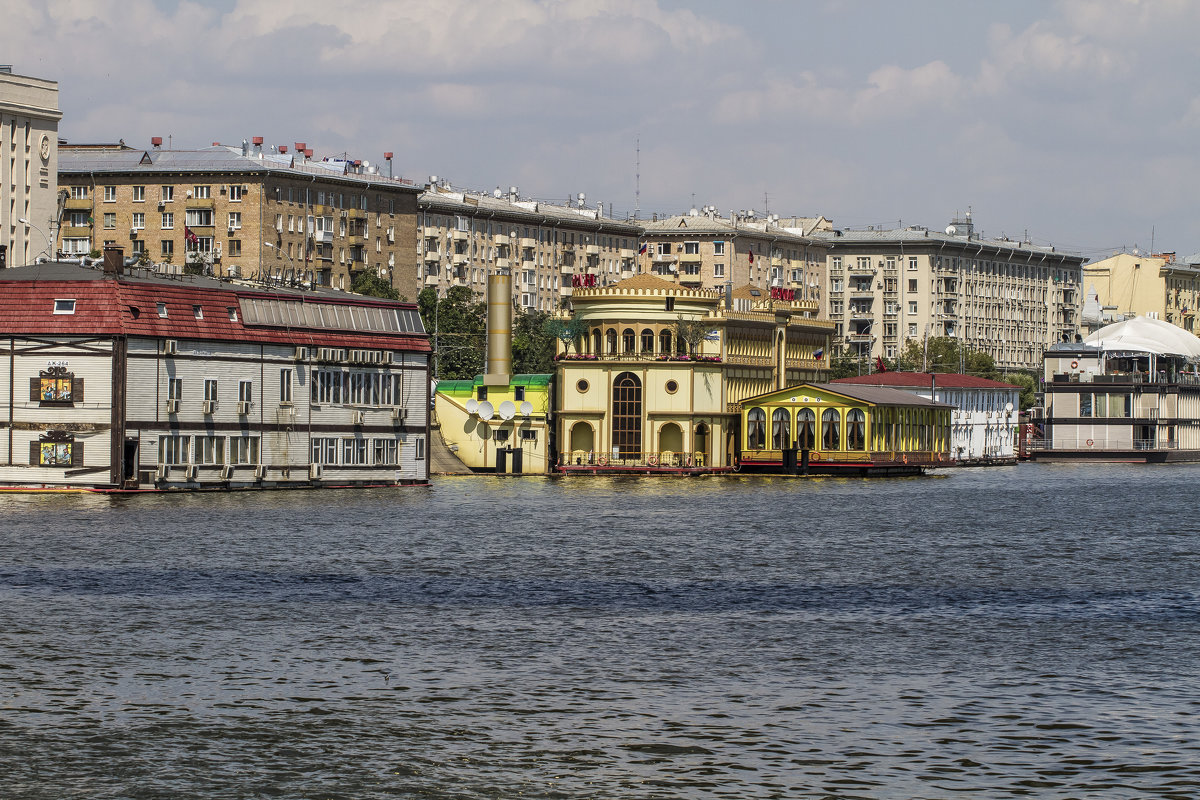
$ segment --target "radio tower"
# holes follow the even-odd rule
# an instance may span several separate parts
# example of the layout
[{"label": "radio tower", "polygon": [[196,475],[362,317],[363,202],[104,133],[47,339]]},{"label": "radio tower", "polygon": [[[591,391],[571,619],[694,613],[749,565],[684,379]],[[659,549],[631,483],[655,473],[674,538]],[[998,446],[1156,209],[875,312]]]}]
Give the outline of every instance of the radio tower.
[{"label": "radio tower", "polygon": [[635,203],[634,220],[639,219],[640,211],[640,136],[635,138],[636,159],[635,164]]}]

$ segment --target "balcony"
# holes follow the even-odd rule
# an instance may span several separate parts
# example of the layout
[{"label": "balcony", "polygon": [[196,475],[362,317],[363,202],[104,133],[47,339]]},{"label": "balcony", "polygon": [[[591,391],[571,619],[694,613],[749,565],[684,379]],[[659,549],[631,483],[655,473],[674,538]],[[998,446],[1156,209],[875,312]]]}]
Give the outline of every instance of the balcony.
[{"label": "balcony", "polygon": [[347,214],[348,218],[353,219],[366,219],[366,213],[365,209],[348,209]]},{"label": "balcony", "polygon": [[631,259],[635,258],[636,252],[632,249],[627,248],[623,248],[619,250],[619,257],[622,259]]},{"label": "balcony", "polygon": [[66,200],[64,206],[65,210],[91,210],[91,201],[87,198],[79,198],[71,197]]},{"label": "balcony", "polygon": [[497,234],[493,236],[493,243],[498,246],[509,246],[510,242],[510,237],[506,234]]},{"label": "balcony", "polygon": [[677,256],[670,254],[665,254],[657,253],[653,255],[652,260],[656,264],[668,264],[677,262]]},{"label": "balcony", "polygon": [[[333,240],[333,230],[327,231],[317,231],[312,236],[313,241],[318,244],[331,244]],[[193,227],[194,232],[197,228]]]},{"label": "balcony", "polygon": [[848,266],[848,272],[851,274],[856,274],[861,275],[865,274],[874,275],[876,268],[870,265],[863,266],[856,264]]},{"label": "balcony", "polygon": [[699,264],[701,261],[701,255],[698,253],[684,253],[679,256],[679,262],[686,264]]},{"label": "balcony", "polygon": [[80,226],[63,226],[61,233],[62,237],[67,238],[90,237],[92,230],[91,225],[84,225]]},{"label": "balcony", "polygon": [[365,236],[350,234],[347,238],[348,245],[353,246],[361,246],[365,244]]},{"label": "balcony", "polygon": [[462,241],[467,241],[469,234],[465,231],[455,230],[450,232],[450,239],[455,242]]},{"label": "balcony", "polygon": [[770,256],[770,266],[775,267],[781,267],[784,265],[784,261],[783,257],[779,256]]},{"label": "balcony", "polygon": [[309,207],[312,215],[317,216],[322,216],[332,212],[332,208],[323,204],[315,204]]},{"label": "balcony", "polygon": [[190,210],[194,209],[199,210],[212,210],[215,206],[215,200],[211,198],[187,198],[185,205],[186,209]]},{"label": "balcony", "polygon": [[451,262],[455,267],[466,265],[470,259],[468,254],[464,253],[454,253],[451,257]]},{"label": "balcony", "polygon": [[585,249],[586,255],[591,256],[598,256],[600,253],[600,247],[597,245],[587,245]]},{"label": "balcony", "polygon": [[440,281],[438,274],[428,274],[425,276],[424,285],[427,286],[437,286]]},{"label": "balcony", "polygon": [[536,239],[532,238],[521,238],[519,241],[519,248],[531,250],[536,248],[538,243]]},{"label": "balcony", "polygon": [[496,258],[495,264],[497,269],[511,269],[512,265],[512,260],[509,258]]},{"label": "balcony", "polygon": [[560,272],[565,275],[573,275],[575,272],[575,266],[572,264],[563,263],[559,268]]},{"label": "balcony", "polygon": [[435,249],[433,250],[428,250],[424,253],[423,260],[427,262],[436,262],[440,260],[441,256],[440,252]]}]

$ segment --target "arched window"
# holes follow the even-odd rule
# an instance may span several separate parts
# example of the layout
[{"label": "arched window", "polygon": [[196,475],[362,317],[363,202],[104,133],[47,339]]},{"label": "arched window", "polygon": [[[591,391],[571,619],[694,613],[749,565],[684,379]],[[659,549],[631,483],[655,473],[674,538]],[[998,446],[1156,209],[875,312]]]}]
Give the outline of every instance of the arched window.
[{"label": "arched window", "polygon": [[747,415],[747,449],[754,450],[759,450],[764,449],[765,443],[765,424],[766,416],[765,411],[761,408],[751,408]]},{"label": "arched window", "polygon": [[847,414],[846,430],[847,450],[864,450],[866,445],[866,415],[861,409],[850,409]]},{"label": "arched window", "polygon": [[670,330],[662,330],[659,335],[659,349],[661,354],[666,355],[670,355],[672,351],[672,335]]},{"label": "arched window", "polygon": [[606,353],[610,355],[615,355],[618,353],[617,346],[617,335],[615,329],[609,328],[606,333]]},{"label": "arched window", "polygon": [[642,403],[642,392],[640,380],[633,373],[625,372],[618,375],[613,383],[612,424],[612,447],[620,452],[620,458],[637,458],[641,453]]},{"label": "arched window", "polygon": [[816,440],[815,430],[816,424],[816,419],[815,414],[812,409],[804,408],[797,413],[797,429],[798,447],[801,449],[814,449]]},{"label": "arched window", "polygon": [[829,450],[836,450],[840,449],[840,415],[837,409],[829,408],[824,411],[822,415],[822,449]]},{"label": "arched window", "polygon": [[586,422],[580,421],[573,425],[570,432],[571,449],[574,455],[579,458],[588,458],[594,449],[594,435],[592,426]]},{"label": "arched window", "polygon": [[622,352],[628,354],[634,353],[636,348],[636,337],[633,329],[627,328],[622,331]]},{"label": "arched window", "polygon": [[659,445],[658,450],[662,453],[680,454],[684,448],[682,431],[677,423],[666,423],[661,428],[659,432]]},{"label": "arched window", "polygon": [[783,408],[776,408],[772,415],[772,449],[779,450],[788,449],[791,443],[790,434],[790,415],[787,409]]},{"label": "arched window", "polygon": [[649,354],[653,352],[654,348],[654,335],[653,331],[647,328],[641,332],[641,349],[644,354]]},{"label": "arched window", "polygon": [[597,356],[602,353],[601,344],[601,333],[599,329],[594,329],[592,333],[592,354]]}]

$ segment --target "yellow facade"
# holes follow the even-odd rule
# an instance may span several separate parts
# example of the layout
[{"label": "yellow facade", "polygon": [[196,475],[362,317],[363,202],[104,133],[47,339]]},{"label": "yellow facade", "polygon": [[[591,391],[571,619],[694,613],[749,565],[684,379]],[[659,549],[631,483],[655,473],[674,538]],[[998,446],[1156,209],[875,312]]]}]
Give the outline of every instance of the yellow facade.
[{"label": "yellow facade", "polygon": [[[485,385],[482,380],[440,381],[435,394],[435,413],[444,441],[465,465],[475,471],[518,472],[524,474],[546,474],[551,468],[551,449],[549,419],[552,375],[515,375],[504,385]],[[513,453],[520,450],[520,468],[514,467]],[[504,419],[503,410],[509,408],[514,412],[509,419]],[[490,404],[489,411],[480,411],[483,402]]]},{"label": "yellow facade", "polygon": [[[557,427],[561,464],[569,466],[666,466],[710,469],[734,467],[738,432],[737,401],[755,388],[777,388],[793,377],[799,380],[824,378],[824,362],[816,356],[827,349],[832,326],[814,317],[815,304],[780,302],[739,290],[728,301],[713,290],[684,288],[649,275],[639,275],[606,288],[579,290],[574,299],[576,316],[586,330],[570,349],[559,346]],[[701,330],[701,338],[692,344],[680,337],[680,320]]]},{"label": "yellow facade", "polygon": [[772,470],[785,467],[787,451],[809,451],[809,462],[815,466],[866,466],[882,467],[937,464],[949,460],[951,407],[896,390],[871,387],[866,392],[854,387],[842,392],[827,385],[802,384],[748,399],[741,403],[741,428],[744,433],[740,461],[743,468]]},{"label": "yellow facade", "polygon": [[1084,288],[1089,294],[1094,288],[1099,305],[1110,322],[1124,317],[1149,316],[1164,320],[1196,334],[1198,328],[1195,323],[1197,306],[1200,302],[1200,268],[1175,261],[1173,253],[1154,255],[1120,253],[1082,267]]}]

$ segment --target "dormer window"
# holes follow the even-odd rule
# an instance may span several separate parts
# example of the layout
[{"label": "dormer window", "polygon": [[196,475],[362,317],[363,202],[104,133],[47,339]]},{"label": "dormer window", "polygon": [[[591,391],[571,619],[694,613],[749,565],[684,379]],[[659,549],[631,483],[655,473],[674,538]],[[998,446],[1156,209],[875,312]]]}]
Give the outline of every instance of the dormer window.
[{"label": "dormer window", "polygon": [[197,319],[203,319],[203,313],[202,306],[198,305],[193,305],[192,308],[194,317]]},{"label": "dormer window", "polygon": [[160,318],[165,318],[168,316],[167,307],[165,302],[157,302],[157,313]]},{"label": "dormer window", "polygon": [[76,299],[55,299],[54,304],[55,302],[53,314],[74,314],[75,312]]}]

